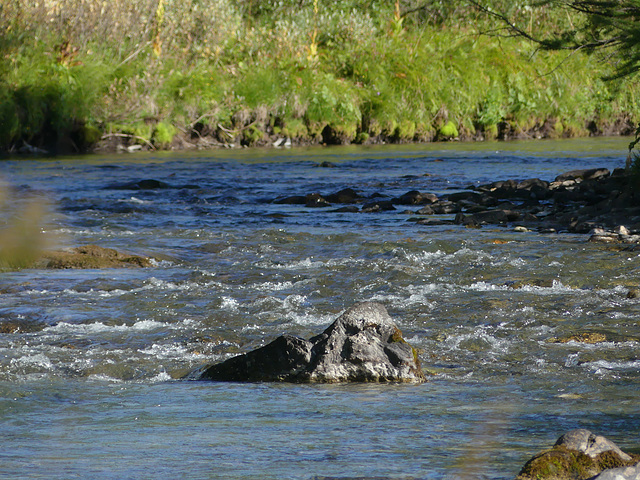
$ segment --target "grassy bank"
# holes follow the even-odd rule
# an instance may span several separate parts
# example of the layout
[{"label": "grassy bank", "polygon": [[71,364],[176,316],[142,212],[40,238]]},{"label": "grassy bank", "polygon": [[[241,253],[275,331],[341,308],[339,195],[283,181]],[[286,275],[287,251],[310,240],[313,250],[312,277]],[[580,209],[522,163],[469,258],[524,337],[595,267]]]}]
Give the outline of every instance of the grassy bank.
[{"label": "grassy bank", "polygon": [[[555,137],[620,132],[630,133],[640,116],[638,80],[629,79],[604,83],[600,78],[607,73],[607,64],[587,55],[536,51],[535,46],[523,40],[479,34],[497,27],[463,3],[451,7],[434,1],[419,5],[415,2],[286,0],[258,2],[254,0],[144,0],[139,2],[91,0],[7,0],[0,9],[0,149],[13,152],[28,145],[55,152],[68,152],[136,145],[150,149],[204,147],[225,144],[262,145],[286,138],[298,143],[400,142],[442,140],[456,137],[482,139],[534,136]],[[563,12],[515,7],[510,8],[533,32],[560,29],[564,22],[580,21]]]}]

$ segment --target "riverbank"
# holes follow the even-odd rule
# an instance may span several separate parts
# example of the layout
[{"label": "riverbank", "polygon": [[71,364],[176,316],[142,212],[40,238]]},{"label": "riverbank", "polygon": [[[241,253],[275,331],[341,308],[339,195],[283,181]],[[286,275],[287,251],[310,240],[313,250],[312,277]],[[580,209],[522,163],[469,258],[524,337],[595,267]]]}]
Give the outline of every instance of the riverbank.
[{"label": "riverbank", "polygon": [[[636,99],[638,79],[602,80],[610,71],[608,64],[593,56],[541,51],[525,40],[483,34],[498,26],[468,6],[411,9],[409,3],[343,1],[324,6],[310,0],[255,3],[226,0],[150,2],[136,9],[125,3],[115,3],[106,10],[98,0],[49,0],[31,5],[5,5],[0,23],[3,39],[0,45],[0,153],[52,153],[202,149],[222,147],[334,144],[367,144],[527,138],[560,138],[593,135],[631,135],[640,119],[640,108]],[[525,21],[533,33],[559,28],[572,18],[545,6],[530,12],[506,4],[518,19]]]},{"label": "riverbank", "polygon": [[[327,124],[318,135],[311,136],[308,132],[300,132],[297,137],[290,137],[275,129],[266,127],[262,130],[256,131],[259,137],[256,141],[247,140],[242,130],[227,130],[220,126],[218,131],[210,131],[205,134],[184,133],[180,131],[173,136],[170,144],[158,147],[149,141],[143,141],[130,133],[104,134],[90,149],[93,153],[125,152],[129,153],[160,150],[181,151],[223,148],[269,147],[282,148],[321,145],[374,145],[441,142],[452,141],[473,142],[498,140],[503,141],[537,139],[538,140],[592,136],[596,137],[629,136],[635,132],[636,127],[628,116],[625,115],[605,125],[598,125],[593,121],[586,125],[584,129],[577,131],[572,130],[560,136],[556,129],[557,119],[548,119],[525,130],[505,121],[495,126],[497,133],[490,133],[480,130],[472,131],[463,131],[455,137],[447,138],[439,137],[434,131],[430,134],[411,138],[401,138],[396,132],[371,135],[361,132],[353,139],[338,133],[332,126]],[[22,153],[49,153],[45,151],[38,152],[28,148],[23,148]]]}]

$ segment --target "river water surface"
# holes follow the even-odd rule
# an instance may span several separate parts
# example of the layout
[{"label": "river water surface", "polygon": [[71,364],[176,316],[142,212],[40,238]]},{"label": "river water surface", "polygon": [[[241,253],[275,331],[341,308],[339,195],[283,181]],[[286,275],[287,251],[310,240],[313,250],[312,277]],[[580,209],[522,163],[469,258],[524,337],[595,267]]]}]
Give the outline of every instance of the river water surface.
[{"label": "river water surface", "polygon": [[[569,169],[624,166],[627,139],[590,139],[571,141],[227,151],[171,154],[117,155],[0,162],[0,176],[17,197],[45,199],[52,206],[42,229],[56,236],[59,247],[95,244],[158,258],[152,269],[32,270],[0,274],[0,322],[20,322],[30,328],[0,335],[0,479],[311,479],[317,477],[419,479],[471,478],[510,479],[534,455],[570,428],[586,428],[609,437],[626,450],[637,451],[640,428],[640,300],[627,298],[628,289],[639,287],[640,252],[587,243],[587,236],[512,232],[512,228],[417,225],[401,210],[377,213],[334,213],[332,209],[270,203],[276,197],[317,192],[326,195],[350,186],[364,195],[398,196],[411,190],[442,194],[501,179],[553,178]],[[316,385],[207,383],[179,380],[192,369],[257,347],[285,332],[307,337],[319,333],[345,309],[360,300],[382,301],[420,355],[424,369],[435,374],[423,385]],[[150,178],[168,183],[172,189],[127,191],[110,187]],[[553,343],[554,338],[598,332],[607,338],[601,343]],[[332,162],[335,168],[318,168],[322,162]]]}]

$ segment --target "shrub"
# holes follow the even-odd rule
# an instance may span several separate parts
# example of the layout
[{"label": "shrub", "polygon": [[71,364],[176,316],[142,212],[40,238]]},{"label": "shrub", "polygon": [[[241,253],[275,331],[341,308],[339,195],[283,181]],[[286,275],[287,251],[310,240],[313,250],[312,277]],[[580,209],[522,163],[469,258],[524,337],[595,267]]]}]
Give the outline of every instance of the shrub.
[{"label": "shrub", "polygon": [[155,127],[152,136],[152,140],[154,145],[160,148],[166,148],[171,145],[174,137],[177,132],[176,128],[172,125],[168,123],[164,122],[159,122]]},{"label": "shrub", "polygon": [[452,121],[448,121],[447,123],[442,126],[439,130],[438,135],[440,139],[451,139],[456,138],[460,135],[456,126]]}]

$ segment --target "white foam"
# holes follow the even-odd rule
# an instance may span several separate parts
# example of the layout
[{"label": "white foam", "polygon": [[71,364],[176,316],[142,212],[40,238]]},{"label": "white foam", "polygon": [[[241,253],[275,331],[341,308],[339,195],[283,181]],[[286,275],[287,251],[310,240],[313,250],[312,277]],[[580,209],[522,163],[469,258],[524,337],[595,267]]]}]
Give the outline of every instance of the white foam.
[{"label": "white foam", "polygon": [[53,364],[48,356],[44,354],[40,353],[33,355],[27,355],[17,358],[13,358],[10,362],[12,366],[29,367],[39,367],[44,368],[49,370],[53,369]]},{"label": "white foam", "polygon": [[176,359],[195,358],[199,358],[201,355],[193,354],[188,351],[184,346],[175,344],[159,345],[161,344],[153,344],[152,346],[145,349],[139,349],[138,352],[142,354],[154,357],[156,359]]},{"label": "white foam", "polygon": [[292,288],[295,283],[288,281],[284,282],[266,282],[258,284],[254,286],[257,290],[271,292],[275,291],[279,291]]},{"label": "white foam", "polygon": [[516,257],[518,258],[513,259],[508,262],[511,266],[518,267],[522,267],[527,266],[527,262],[523,259],[520,257]]},{"label": "white foam", "polygon": [[485,355],[488,353],[498,353],[503,354],[507,352],[513,342],[509,340],[497,338],[488,331],[492,327],[484,326],[480,326],[471,332],[448,336],[444,343],[450,348],[454,350],[465,350],[464,346],[460,347],[462,343],[469,340],[479,340],[485,343],[488,347],[488,351],[485,351]]},{"label": "white foam", "polygon": [[395,307],[405,308],[418,305],[429,310],[436,308],[437,302],[430,300],[434,293],[441,289],[442,286],[437,284],[426,284],[422,285],[411,285],[406,288],[408,296],[405,293],[401,294],[375,294],[368,300],[392,304]]},{"label": "white foam", "polygon": [[528,285],[524,285],[518,288],[519,291],[531,292],[535,293],[544,294],[569,293],[579,293],[583,291],[573,287],[564,285],[561,281],[553,279],[551,287]]},{"label": "white foam", "polygon": [[119,289],[109,290],[100,290],[90,289],[86,291],[81,291],[81,292],[71,289],[65,289],[62,293],[73,296],[82,296],[93,297],[106,298],[117,297],[129,293],[128,291]]},{"label": "white foam", "polygon": [[306,325],[304,326],[313,325],[311,326],[320,325],[324,325],[328,324],[336,318],[336,315],[329,314],[323,315],[319,315],[311,313],[306,313],[300,314],[291,312],[286,315],[286,317],[292,324],[299,325]]},{"label": "white foam", "polygon": [[498,291],[503,291],[508,289],[508,287],[504,285],[496,285],[492,284],[482,281],[480,281],[465,287],[461,287],[465,290],[477,291],[481,292]]},{"label": "white foam", "polygon": [[107,325],[101,322],[97,322],[88,324],[77,324],[64,322],[60,322],[52,326],[46,327],[42,332],[57,334],[91,334],[109,332],[142,331],[147,331],[163,329],[181,330],[187,328],[191,328],[199,322],[191,319],[186,319],[182,321],[174,323],[159,322],[154,320],[139,320],[131,325],[122,324],[120,325]]},{"label": "white foam", "polygon": [[435,261],[439,260],[448,256],[449,255],[439,249],[435,252],[430,252],[426,251],[414,253],[416,252],[409,253],[403,248],[396,248],[392,250],[393,254],[398,257],[403,258],[411,262],[418,264],[431,264]]},{"label": "white foam", "polygon": [[220,306],[221,309],[225,310],[234,311],[238,311],[239,307],[239,302],[233,298],[227,296],[223,296],[222,298],[222,302]]},{"label": "white foam", "polygon": [[137,232],[129,230],[109,230],[105,229],[97,230],[83,229],[61,228],[53,229],[49,231],[43,230],[43,232],[48,233],[58,234],[72,236],[98,236],[102,237],[106,236],[108,237],[129,236],[140,235],[140,232]]},{"label": "white foam", "polygon": [[166,372],[166,371],[162,371],[155,376],[147,380],[150,382],[153,383],[159,383],[171,381],[175,380]]},{"label": "white foam", "polygon": [[583,366],[593,369],[595,373],[604,373],[608,371],[635,370],[633,371],[640,369],[640,360],[622,361],[617,361],[599,360],[592,362],[586,362]]},{"label": "white foam", "polygon": [[118,200],[121,202],[128,202],[136,204],[141,204],[139,205],[146,204],[150,204],[154,203],[152,201],[144,200],[132,196],[127,200]]},{"label": "white foam", "polygon": [[124,380],[113,377],[103,374],[92,374],[87,377],[88,380],[102,383],[106,382],[111,383],[122,383],[125,381]]}]

